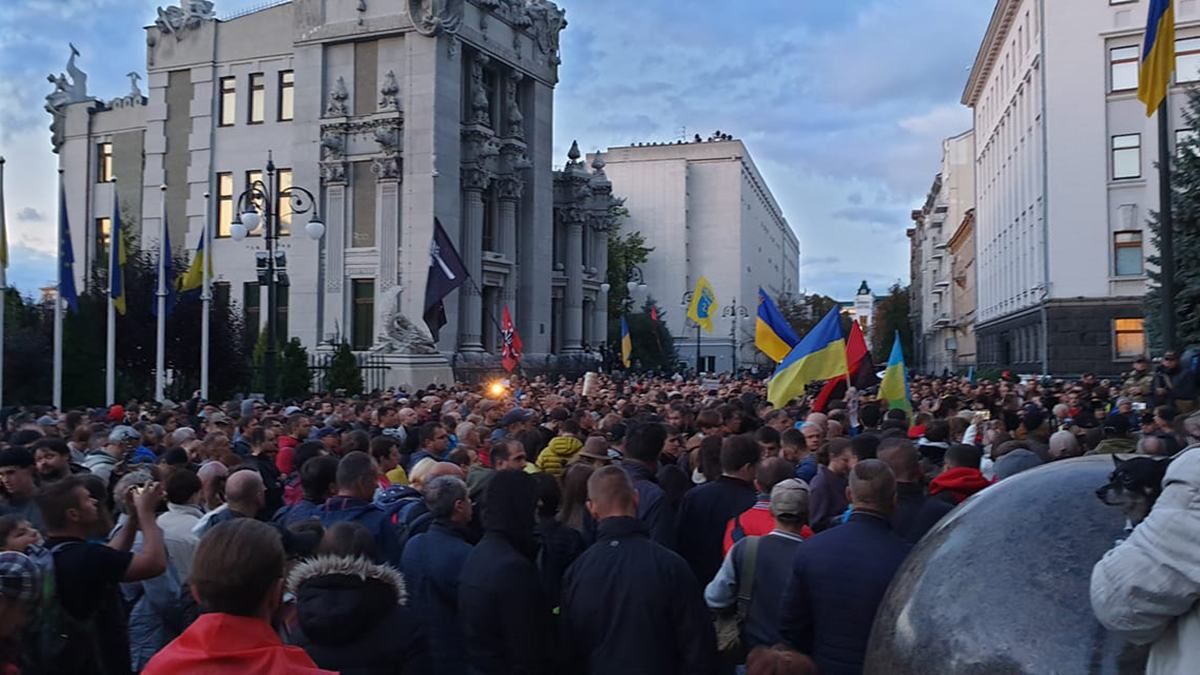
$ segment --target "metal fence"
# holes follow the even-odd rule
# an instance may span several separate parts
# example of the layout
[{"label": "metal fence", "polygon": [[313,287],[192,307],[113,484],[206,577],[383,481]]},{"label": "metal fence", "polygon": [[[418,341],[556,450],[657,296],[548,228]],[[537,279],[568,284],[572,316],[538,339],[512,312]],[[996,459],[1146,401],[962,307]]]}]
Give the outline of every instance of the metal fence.
[{"label": "metal fence", "polygon": [[[364,391],[368,392],[385,389],[387,385],[387,377],[390,367],[381,356],[369,353],[356,353],[355,357],[362,376]],[[327,392],[326,377],[334,354],[328,353],[310,355],[309,364],[312,392]]]}]

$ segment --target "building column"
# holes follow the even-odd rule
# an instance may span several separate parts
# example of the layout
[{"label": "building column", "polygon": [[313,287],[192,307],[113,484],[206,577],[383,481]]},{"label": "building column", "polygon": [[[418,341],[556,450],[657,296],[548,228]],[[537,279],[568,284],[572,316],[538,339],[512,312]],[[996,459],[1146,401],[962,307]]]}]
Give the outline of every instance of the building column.
[{"label": "building column", "polygon": [[481,323],[482,301],[479,284],[482,277],[482,234],[484,215],[482,193],[487,187],[491,177],[487,171],[479,168],[467,167],[462,170],[462,184],[465,194],[465,201],[463,207],[462,234],[459,243],[459,252],[470,278],[459,290],[459,352],[483,353]]},{"label": "building column", "polygon": [[501,306],[508,305],[511,312],[515,312],[517,289],[519,274],[516,239],[517,239],[517,206],[522,197],[524,184],[520,178],[509,174],[497,180],[499,203],[499,217],[498,250],[511,263],[501,293]]},{"label": "building column", "polygon": [[[594,346],[603,343],[607,343],[608,317],[608,294],[602,290],[598,291],[595,309],[594,334],[591,339]],[[608,230],[604,228],[596,228],[593,230],[594,236],[594,257],[598,280],[602,283],[607,282],[608,250]]]},{"label": "building column", "polygon": [[578,353],[582,351],[583,309],[583,290],[582,286],[583,268],[582,253],[584,218],[568,216],[566,220],[568,234],[565,263],[567,274],[567,282],[564,295],[564,332],[563,353]]},{"label": "building column", "polygon": [[345,277],[345,240],[347,198],[343,173],[337,175],[341,180],[337,182],[326,181],[325,192],[325,208],[322,214],[327,225],[324,239],[325,251],[325,289],[325,309],[321,329],[321,334],[316,337],[318,345],[331,335],[337,340],[349,340],[348,306],[343,289]]}]

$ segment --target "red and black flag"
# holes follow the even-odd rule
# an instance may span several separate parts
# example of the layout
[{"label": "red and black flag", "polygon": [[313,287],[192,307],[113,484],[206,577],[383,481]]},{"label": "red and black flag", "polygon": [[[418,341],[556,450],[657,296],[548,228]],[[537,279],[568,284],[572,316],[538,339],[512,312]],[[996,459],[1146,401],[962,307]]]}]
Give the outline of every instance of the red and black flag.
[{"label": "red and black flag", "polygon": [[512,373],[519,363],[523,348],[523,344],[512,320],[509,308],[505,305],[502,311],[501,333],[502,347],[502,364],[507,372]]},{"label": "red and black flag", "polygon": [[846,357],[849,370],[848,376],[827,380],[814,402],[812,408],[815,412],[824,412],[830,400],[845,395],[847,380],[860,390],[868,388],[878,383],[874,365],[861,328],[857,321],[852,321],[846,348]]}]

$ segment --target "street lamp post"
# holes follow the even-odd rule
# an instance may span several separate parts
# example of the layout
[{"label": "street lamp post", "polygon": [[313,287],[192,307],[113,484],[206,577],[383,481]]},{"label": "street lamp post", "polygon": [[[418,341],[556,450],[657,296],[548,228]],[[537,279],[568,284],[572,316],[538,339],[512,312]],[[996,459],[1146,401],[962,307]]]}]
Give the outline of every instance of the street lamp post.
[{"label": "street lamp post", "polygon": [[[701,370],[701,327],[699,323],[694,322],[696,329],[696,339],[695,364],[696,376],[699,377]],[[681,306],[686,310],[691,304],[693,297],[694,291],[686,291],[681,298]]]},{"label": "street lamp post", "polygon": [[256,266],[259,283],[267,285],[267,342],[264,354],[263,372],[264,394],[270,401],[276,394],[277,322],[277,287],[291,285],[286,270],[286,255],[277,248],[280,235],[279,206],[284,198],[289,200],[292,214],[312,213],[304,231],[311,240],[321,240],[326,228],[319,218],[316,197],[307,188],[292,186],[279,190],[276,181],[276,169],[269,151],[265,181],[257,178],[238,198],[230,234],[235,241],[242,241],[263,226],[264,251],[256,252]]},{"label": "street lamp post", "polygon": [[751,317],[749,308],[744,305],[738,305],[735,297],[729,306],[724,307],[722,311],[722,316],[731,320],[730,325],[730,333],[732,345],[732,373],[736,378],[738,371],[738,347],[737,322],[739,318],[744,321],[748,321]]}]

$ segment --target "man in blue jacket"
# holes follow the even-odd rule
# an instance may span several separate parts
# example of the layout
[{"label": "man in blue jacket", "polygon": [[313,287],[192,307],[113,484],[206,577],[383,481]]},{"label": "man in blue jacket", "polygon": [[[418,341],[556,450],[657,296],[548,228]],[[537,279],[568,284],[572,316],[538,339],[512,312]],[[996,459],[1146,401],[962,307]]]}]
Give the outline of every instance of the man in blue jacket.
[{"label": "man in blue jacket", "polygon": [[629,476],[639,497],[637,517],[648,529],[651,537],[655,542],[668,548],[674,548],[676,540],[676,513],[666,493],[658,483],[659,459],[667,437],[666,428],[663,424],[650,422],[636,425],[626,433],[625,456],[621,466]]},{"label": "man in blue jacket", "polygon": [[896,501],[896,483],[891,469],[883,461],[871,459],[858,462],[849,475],[853,512],[847,523],[816,535],[797,548],[792,574],[783,598],[779,631],[789,645],[812,657],[823,675],[861,675],[870,631],[879,606],[892,579],[912,547],[893,533],[890,517]]},{"label": "man in blue jacket", "polygon": [[372,534],[376,545],[376,563],[388,563],[399,569],[400,565],[401,548],[397,532],[384,511],[372,502],[373,493],[378,486],[379,472],[377,463],[369,454],[359,451],[348,452],[339,462],[336,477],[337,493],[326,501],[319,514],[321,524],[327,529],[336,523],[350,521],[362,523]]}]

